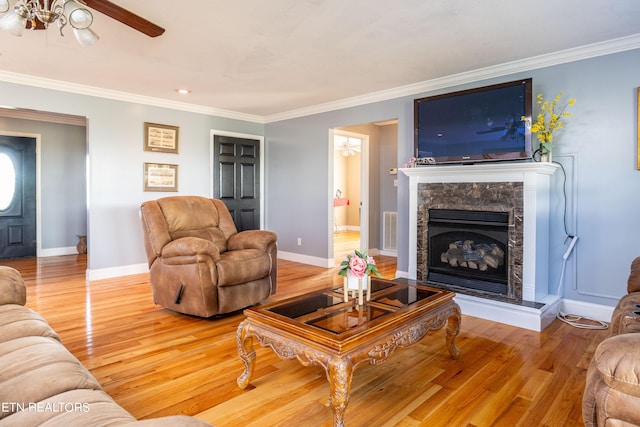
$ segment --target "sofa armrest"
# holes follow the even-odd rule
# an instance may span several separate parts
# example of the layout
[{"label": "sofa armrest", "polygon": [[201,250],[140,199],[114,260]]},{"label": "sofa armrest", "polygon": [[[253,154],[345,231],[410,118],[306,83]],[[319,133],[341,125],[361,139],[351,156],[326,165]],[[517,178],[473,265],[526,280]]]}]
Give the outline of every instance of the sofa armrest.
[{"label": "sofa armrest", "polygon": [[182,257],[191,257],[201,255],[209,255],[216,263],[220,258],[220,253],[218,249],[211,241],[196,237],[183,237],[170,242],[164,246],[161,253],[161,257],[166,261],[171,258]]},{"label": "sofa armrest", "polygon": [[0,305],[7,304],[11,304],[26,305],[26,286],[20,273],[16,269],[5,266],[0,266]]},{"label": "sofa armrest", "polygon": [[277,235],[273,232],[265,230],[246,230],[230,236],[227,243],[228,250],[257,249],[267,253],[270,246],[277,242]]},{"label": "sofa armrest", "polygon": [[599,344],[594,355],[593,360],[596,364],[599,374],[609,387],[625,394],[640,397],[640,369],[638,369],[638,362],[640,359],[640,333],[629,333],[610,337]]}]

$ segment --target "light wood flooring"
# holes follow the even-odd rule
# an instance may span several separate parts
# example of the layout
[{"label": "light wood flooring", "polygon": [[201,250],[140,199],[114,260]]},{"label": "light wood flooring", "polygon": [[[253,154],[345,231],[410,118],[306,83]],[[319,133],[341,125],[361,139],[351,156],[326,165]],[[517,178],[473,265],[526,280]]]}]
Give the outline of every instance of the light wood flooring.
[{"label": "light wood flooring", "polygon": [[[240,391],[235,381],[244,368],[236,353],[236,329],[243,317],[239,312],[219,318],[203,319],[173,313],[153,304],[147,274],[89,282],[85,280],[86,257],[72,255],[53,258],[0,261],[21,271],[28,285],[28,306],[40,312],[61,336],[65,345],[93,374],[116,401],[139,419],[175,414],[190,414],[220,427],[255,426],[330,426],[332,417],[328,404],[328,386],[323,369],[304,366],[294,360],[281,360],[270,350],[256,344],[257,356],[256,367],[250,387]],[[607,331],[577,329],[556,320],[542,334],[464,315],[457,344],[463,353],[458,361],[452,360],[445,349],[443,329],[432,333],[417,344],[397,352],[384,365],[360,367],[355,373],[345,419],[348,426],[582,426],[581,401],[586,369],[597,344],[607,336]],[[280,260],[278,290],[274,300],[340,283],[335,269],[326,269]],[[396,271],[395,258],[377,257],[378,266],[385,277],[392,278]]]},{"label": "light wood flooring", "polygon": [[345,257],[355,249],[360,249],[360,233],[356,231],[344,231],[342,232],[337,232],[333,234],[334,238],[334,257],[337,264],[343,261]]}]

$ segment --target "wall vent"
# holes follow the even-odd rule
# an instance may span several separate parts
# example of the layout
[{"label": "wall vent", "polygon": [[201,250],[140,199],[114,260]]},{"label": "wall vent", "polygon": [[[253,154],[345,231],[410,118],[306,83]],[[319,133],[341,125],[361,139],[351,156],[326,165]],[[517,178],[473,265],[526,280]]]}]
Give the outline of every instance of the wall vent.
[{"label": "wall vent", "polygon": [[392,212],[384,211],[383,214],[384,223],[383,232],[383,250],[397,252],[397,212]]}]

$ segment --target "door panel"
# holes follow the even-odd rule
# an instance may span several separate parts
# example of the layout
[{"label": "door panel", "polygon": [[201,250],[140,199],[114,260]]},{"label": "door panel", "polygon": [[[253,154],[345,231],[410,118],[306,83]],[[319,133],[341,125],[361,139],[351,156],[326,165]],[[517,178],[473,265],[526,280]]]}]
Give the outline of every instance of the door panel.
[{"label": "door panel", "polygon": [[[36,138],[25,137],[5,136],[0,136],[0,157],[4,159],[5,165],[0,173],[11,175],[15,179],[7,179],[4,175],[0,182],[0,193],[6,197],[1,197],[6,201],[0,205],[0,259],[36,256],[36,172]],[[8,163],[12,165],[14,174],[6,167]]]},{"label": "door panel", "polygon": [[238,231],[260,228],[260,141],[256,140],[219,135],[214,135],[214,142],[213,146],[214,156],[213,166],[214,182],[213,197],[222,200],[230,211]]}]

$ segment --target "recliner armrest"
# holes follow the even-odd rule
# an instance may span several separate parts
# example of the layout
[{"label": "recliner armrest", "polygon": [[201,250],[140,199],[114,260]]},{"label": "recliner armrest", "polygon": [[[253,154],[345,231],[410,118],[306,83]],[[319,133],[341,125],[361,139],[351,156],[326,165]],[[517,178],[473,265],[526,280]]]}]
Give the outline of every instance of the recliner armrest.
[{"label": "recliner armrest", "polygon": [[266,252],[268,251],[269,246],[277,242],[277,235],[273,232],[265,230],[246,230],[231,236],[227,242],[228,250],[257,249]]},{"label": "recliner armrest", "polygon": [[625,394],[640,397],[640,369],[638,369],[638,365],[640,358],[640,333],[628,333],[607,338],[599,344],[594,355],[593,360],[597,367],[599,374],[609,387]]},{"label": "recliner armrest", "polygon": [[186,256],[209,255],[216,263],[220,258],[220,253],[218,248],[211,241],[196,237],[183,237],[170,242],[162,248],[161,258],[183,257]]},{"label": "recliner armrest", "polygon": [[632,262],[630,270],[630,274],[628,279],[627,288],[628,293],[640,292],[640,257],[636,257]]}]

